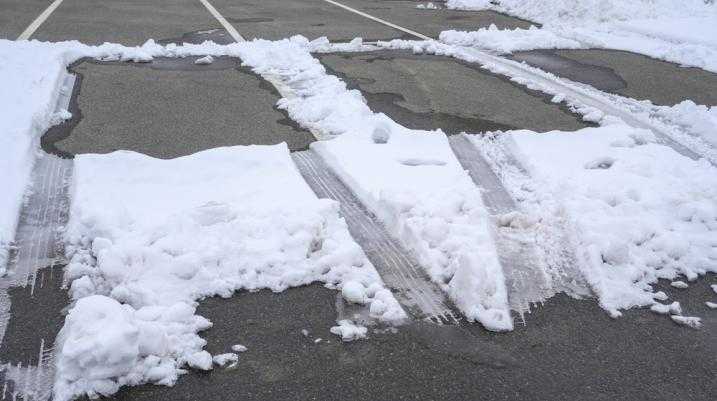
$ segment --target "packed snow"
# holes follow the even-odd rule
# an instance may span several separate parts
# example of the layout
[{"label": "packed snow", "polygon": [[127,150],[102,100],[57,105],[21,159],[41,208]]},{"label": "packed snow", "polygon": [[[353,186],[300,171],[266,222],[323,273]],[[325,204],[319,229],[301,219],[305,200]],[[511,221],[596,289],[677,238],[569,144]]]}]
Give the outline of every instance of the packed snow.
[{"label": "packed snow", "polygon": [[[577,41],[585,48],[603,48],[629,51],[689,66],[699,67],[717,73],[717,7],[713,1],[699,0],[634,0],[630,1],[616,0],[447,0],[446,7],[450,9],[473,10],[494,10],[542,24],[540,31],[568,40]],[[504,35],[505,39],[517,35],[512,30],[494,32],[494,36]],[[533,32],[537,48],[544,48],[543,37]]]},{"label": "packed snow", "polygon": [[650,131],[631,128],[619,122],[605,127],[584,129],[574,132],[560,132],[536,133],[528,131],[515,131],[487,137],[474,137],[474,142],[491,162],[505,185],[522,206],[544,224],[554,224],[569,232],[578,265],[599,299],[600,305],[613,316],[621,316],[620,309],[654,305],[657,299],[665,300],[664,293],[656,294],[651,285],[661,278],[672,280],[682,276],[692,280],[709,272],[717,271],[717,169],[704,160],[695,161],[680,155],[669,147],[656,143],[654,135]]}]

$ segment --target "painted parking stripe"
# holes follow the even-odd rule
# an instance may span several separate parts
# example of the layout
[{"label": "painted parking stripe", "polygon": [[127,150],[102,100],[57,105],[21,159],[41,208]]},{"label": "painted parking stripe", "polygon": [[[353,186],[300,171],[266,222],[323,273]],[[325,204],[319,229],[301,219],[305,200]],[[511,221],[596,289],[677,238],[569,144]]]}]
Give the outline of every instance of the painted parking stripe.
[{"label": "painted parking stripe", "polygon": [[208,0],[199,0],[207,9],[220,23],[223,27],[232,37],[236,42],[244,42],[246,41],[243,37],[214,7]]},{"label": "painted parking stripe", "polygon": [[35,32],[47,18],[51,15],[54,10],[60,6],[63,0],[55,0],[24,30],[16,40],[28,40]]},{"label": "painted parking stripe", "polygon": [[434,40],[427,36],[412,30],[405,28],[382,19],[366,13],[355,9],[340,3],[332,0],[322,0],[324,1],[369,19],[382,24],[409,34],[418,38],[422,40]]}]

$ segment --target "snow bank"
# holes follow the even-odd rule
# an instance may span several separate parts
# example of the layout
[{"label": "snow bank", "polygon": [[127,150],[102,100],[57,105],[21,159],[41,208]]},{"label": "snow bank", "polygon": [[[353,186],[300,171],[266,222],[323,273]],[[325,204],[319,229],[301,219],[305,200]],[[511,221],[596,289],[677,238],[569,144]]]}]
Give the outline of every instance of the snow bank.
[{"label": "snow bank", "polygon": [[173,385],[185,364],[198,369],[211,369],[212,357],[202,349],[206,342],[196,334],[212,324],[195,313],[196,301],[211,296],[230,297],[235,291],[265,288],[277,291],[322,280],[329,287],[339,289],[346,283],[373,289],[354,301],[370,306],[377,299],[385,311],[376,318],[391,321],[405,315],[357,244],[351,238],[334,201],[316,199],[292,163],[286,145],[218,148],[171,160],[161,160],[131,152],[117,152],[105,155],[81,155],[76,157],[67,251],[70,261],[66,269],[72,298],[76,300],[57,343],[57,374],[54,398],[64,401],[78,395],[109,395],[122,386],[148,382]]},{"label": "snow bank", "polygon": [[[638,0],[632,1],[606,0],[448,0],[447,7],[452,9],[479,10],[491,9],[543,24],[543,31],[581,42],[583,47],[603,48],[630,51],[669,61],[717,72],[717,8],[714,3],[703,0]],[[537,33],[533,33],[537,50],[543,43]],[[506,38],[514,34],[509,31],[500,31]],[[529,44],[525,43],[523,49],[529,49]]]},{"label": "snow bank", "polygon": [[534,25],[527,29],[499,30],[493,23],[489,28],[482,28],[477,31],[468,32],[451,30],[441,32],[439,38],[440,41],[450,45],[471,46],[494,51],[505,54],[509,54],[516,51],[539,49],[577,49],[583,47],[580,42],[573,40],[561,37],[550,31],[536,28]]},{"label": "snow bank", "polygon": [[[651,285],[661,278],[672,280],[682,275],[691,281],[708,272],[717,272],[717,170],[705,160],[694,161],[678,154],[670,148],[656,143],[650,131],[634,129],[620,123],[599,128],[587,128],[573,133],[556,131],[540,134],[528,131],[515,131],[489,138],[473,138],[476,144],[492,162],[506,186],[525,208],[543,221],[563,225],[563,229],[570,234],[580,268],[599,299],[600,305],[613,316],[619,316],[621,309],[655,304],[655,299],[666,299],[660,294],[653,293]],[[514,157],[527,172],[523,173],[509,161]]]},{"label": "snow bank", "polygon": [[5,272],[9,247],[14,238],[21,205],[34,161],[40,135],[48,128],[60,119],[53,115],[64,73],[64,65],[61,51],[48,47],[38,52],[38,46],[27,43],[18,43],[0,39],[0,99],[0,187],[2,191],[0,198],[0,277]]}]

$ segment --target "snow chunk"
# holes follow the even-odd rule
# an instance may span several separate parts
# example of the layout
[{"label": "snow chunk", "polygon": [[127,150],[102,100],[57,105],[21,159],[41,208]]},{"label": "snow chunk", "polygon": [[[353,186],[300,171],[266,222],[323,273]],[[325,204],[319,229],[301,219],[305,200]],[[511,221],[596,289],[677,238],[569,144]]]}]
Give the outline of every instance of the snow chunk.
[{"label": "snow chunk", "polygon": [[223,353],[225,354],[220,354],[213,356],[212,360],[214,364],[218,366],[223,367],[228,364],[233,364],[237,362],[239,358],[237,354],[233,353]]},{"label": "snow chunk", "polygon": [[685,289],[689,287],[689,285],[683,281],[674,281],[669,284],[672,286],[672,287],[681,289]]},{"label": "snow chunk", "polygon": [[240,344],[236,344],[232,346],[231,349],[236,352],[244,352],[248,350],[249,349],[245,346]]},{"label": "snow chunk", "polygon": [[706,306],[711,309],[717,309],[717,303],[715,303],[707,301],[706,303],[705,301]]},{"label": "snow chunk", "polygon": [[211,370],[212,366],[213,358],[208,352],[204,351],[200,351],[195,353],[194,353],[189,356],[186,361],[190,367],[202,370]]},{"label": "snow chunk", "polygon": [[353,323],[352,321],[344,319],[337,322],[339,326],[335,326],[330,329],[331,333],[341,337],[343,341],[347,342],[355,340],[360,339],[366,338],[367,331],[368,331],[366,327],[360,326]]},{"label": "snow chunk", "polygon": [[351,303],[364,304],[367,298],[366,293],[366,289],[362,283],[355,281],[349,281],[343,284],[341,292],[344,299]]},{"label": "snow chunk", "polygon": [[208,65],[213,63],[214,59],[211,55],[207,55],[207,56],[202,57],[195,60],[194,64],[201,65]]}]

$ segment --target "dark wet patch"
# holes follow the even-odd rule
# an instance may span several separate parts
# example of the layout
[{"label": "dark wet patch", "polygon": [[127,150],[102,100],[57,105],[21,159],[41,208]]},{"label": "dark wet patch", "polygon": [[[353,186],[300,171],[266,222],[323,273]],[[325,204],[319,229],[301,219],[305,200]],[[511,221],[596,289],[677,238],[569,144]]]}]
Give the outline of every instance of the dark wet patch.
[{"label": "dark wet patch", "polygon": [[180,45],[184,43],[196,44],[200,44],[206,41],[211,41],[220,44],[230,44],[235,42],[233,38],[228,33],[225,29],[216,28],[211,29],[188,32],[177,38],[170,38],[158,40],[157,43],[164,45],[172,43]]},{"label": "dark wet patch", "polygon": [[8,293],[11,302],[10,311],[10,318],[0,348],[0,363],[6,363],[28,365],[37,365],[41,344],[45,351],[52,349],[56,337],[64,322],[63,309],[67,307],[70,300],[67,292],[63,287],[63,266],[53,266],[38,270],[37,281],[31,294],[31,286],[9,288]]},{"label": "dark wet patch", "polygon": [[452,16],[447,16],[446,19],[450,21],[462,20],[466,20],[471,18],[470,16],[462,15],[450,15]]},{"label": "dark wet patch", "polygon": [[311,24],[311,26],[316,27],[321,27],[327,25],[324,23],[314,23],[316,24]]},{"label": "dark wet patch", "polygon": [[75,75],[75,79],[69,104],[68,110],[71,114],[71,118],[49,128],[40,138],[40,145],[42,150],[47,153],[55,155],[62,158],[69,159],[74,158],[73,154],[57,148],[57,143],[69,137],[73,129],[79,124],[83,117],[82,112],[79,107],[78,100],[81,91],[83,78],[82,74],[75,72],[74,68],[78,65],[91,59],[83,58],[71,64],[68,68],[68,72]]},{"label": "dark wet patch", "polygon": [[600,90],[614,92],[623,89],[627,87],[627,83],[617,72],[610,68],[583,63],[559,55],[553,50],[533,50],[535,51],[520,52],[514,53],[510,58],[523,62],[568,79],[590,85]]},{"label": "dark wet patch", "polygon": [[186,57],[178,57],[174,58],[164,57],[159,57],[155,58],[150,62],[104,62],[92,60],[86,60],[96,64],[113,65],[124,65],[139,68],[149,68],[155,70],[180,71],[219,71],[223,70],[236,69],[240,68],[241,62],[238,58],[223,56],[212,56],[213,60],[211,64],[197,64],[194,62],[203,56],[190,56]]},{"label": "dark wet patch", "polygon": [[[449,135],[465,132],[481,132],[516,129],[514,127],[481,118],[470,118],[439,112],[418,113],[399,104],[406,101],[404,95],[393,93],[371,92],[362,87],[362,84],[373,83],[375,79],[354,79],[341,72],[335,70],[324,64],[328,73],[336,76],[344,81],[349,89],[355,89],[360,91],[366,100],[368,105],[371,110],[384,113],[400,124],[410,129],[433,130],[439,128]],[[390,56],[378,56],[365,61],[370,62],[380,58],[390,59]],[[350,58],[352,55],[343,55]]]},{"label": "dark wet patch", "polygon": [[[406,100],[403,95],[394,93],[374,93],[365,89],[362,85],[375,83],[375,79],[369,78],[354,78],[335,70],[323,63],[328,72],[341,78],[349,88],[360,90],[371,109],[377,112],[383,112],[400,124],[408,128],[430,130],[441,128],[446,134],[451,135],[463,132],[480,132],[512,130],[522,128],[477,117],[465,117],[441,112],[417,113],[404,107],[400,104]],[[456,59],[452,60],[457,63],[472,69],[482,74],[494,77],[519,89],[529,95],[537,98],[559,111],[569,115],[583,126],[596,126],[596,124],[583,121],[581,117],[573,112],[563,104],[558,105],[551,101],[552,97],[538,91],[529,89],[510,80],[506,77],[481,69],[479,65]],[[371,53],[332,53],[331,55],[350,60],[361,56],[361,62],[370,63],[377,61],[391,61],[397,59],[413,59],[418,60],[436,58],[442,58],[442,56],[424,55],[417,55],[404,51],[378,51]],[[318,54],[319,61],[324,56]]]},{"label": "dark wet patch", "polygon": [[229,22],[238,23],[254,23],[273,22],[274,18],[259,17],[247,18],[238,18],[228,17],[226,18]]}]

